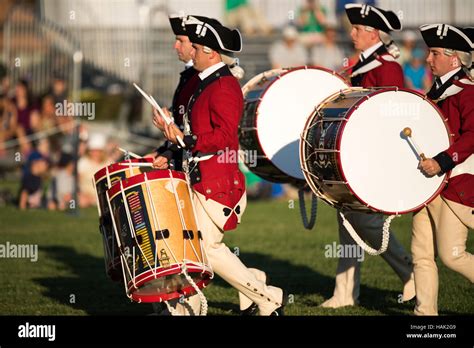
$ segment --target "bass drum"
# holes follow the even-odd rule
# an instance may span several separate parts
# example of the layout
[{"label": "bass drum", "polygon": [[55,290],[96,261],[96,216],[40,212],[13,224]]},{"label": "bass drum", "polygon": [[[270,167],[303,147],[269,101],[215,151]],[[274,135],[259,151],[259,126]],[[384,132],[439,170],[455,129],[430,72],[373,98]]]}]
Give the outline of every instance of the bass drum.
[{"label": "bass drum", "polygon": [[242,89],[244,97],[244,112],[240,126],[239,139],[243,161],[252,172],[266,180],[278,183],[292,183],[298,185],[305,185],[305,180],[298,155],[300,138],[306,120],[318,105],[330,95],[349,86],[343,78],[333,71],[318,67],[300,67],[288,69],[275,69],[264,72],[251,79]]},{"label": "bass drum", "polygon": [[451,140],[449,128],[440,110],[424,96],[414,91],[393,88],[373,89],[352,88],[335,94],[319,105],[306,122],[302,135],[300,153],[303,172],[310,187],[317,196],[332,206],[346,210],[383,213],[391,215],[413,212],[425,206],[441,192],[447,179],[447,174],[427,178],[418,168],[420,158],[406,137],[404,131],[407,127],[411,129],[413,141],[427,157],[432,157],[450,146]]}]

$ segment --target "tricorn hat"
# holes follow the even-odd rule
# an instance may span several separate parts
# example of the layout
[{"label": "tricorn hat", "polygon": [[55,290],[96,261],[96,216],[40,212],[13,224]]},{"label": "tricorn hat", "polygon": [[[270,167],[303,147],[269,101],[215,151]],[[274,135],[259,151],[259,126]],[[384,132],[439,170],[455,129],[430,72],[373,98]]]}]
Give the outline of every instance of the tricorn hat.
[{"label": "tricorn hat", "polygon": [[209,18],[202,16],[188,15],[190,16],[172,14],[169,17],[170,24],[172,29],[173,33],[178,36],[179,35],[188,36],[185,24],[188,19],[188,18],[193,17],[199,20],[206,20],[217,25],[221,25],[221,23],[215,19]]},{"label": "tricorn hat", "polygon": [[185,23],[186,27],[186,32],[191,42],[205,46],[222,53],[229,54],[236,52],[240,52],[242,49],[242,37],[239,31],[235,29],[230,29],[224,26],[217,21],[211,18],[189,16]]},{"label": "tricorn hat", "polygon": [[437,47],[450,49],[467,52],[474,51],[474,28],[462,28],[446,24],[426,24],[419,27],[423,38],[428,47]]},{"label": "tricorn hat", "polygon": [[391,11],[387,11],[370,5],[360,4],[346,4],[345,9],[350,22],[352,24],[369,26],[387,33],[391,31],[400,31],[402,27],[401,21],[395,13]]}]

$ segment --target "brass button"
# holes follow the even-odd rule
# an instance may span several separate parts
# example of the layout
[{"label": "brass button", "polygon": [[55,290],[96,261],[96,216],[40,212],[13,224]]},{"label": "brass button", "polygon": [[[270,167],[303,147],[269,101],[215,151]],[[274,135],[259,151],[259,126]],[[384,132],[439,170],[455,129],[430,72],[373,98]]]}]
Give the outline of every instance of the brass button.
[{"label": "brass button", "polygon": [[208,194],[210,194],[212,192],[211,189],[207,189],[206,192]]},{"label": "brass button", "polygon": [[236,179],[234,182],[234,185],[238,185],[239,183],[238,179],[237,181]]}]

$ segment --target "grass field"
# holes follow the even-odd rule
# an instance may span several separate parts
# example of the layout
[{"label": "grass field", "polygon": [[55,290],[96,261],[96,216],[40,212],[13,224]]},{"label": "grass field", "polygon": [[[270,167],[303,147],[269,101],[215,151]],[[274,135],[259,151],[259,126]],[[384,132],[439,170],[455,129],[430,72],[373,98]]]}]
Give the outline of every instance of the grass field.
[{"label": "grass field", "polygon": [[[122,286],[108,280],[105,275],[101,241],[98,229],[97,209],[81,210],[79,216],[71,216],[64,213],[43,211],[20,211],[13,207],[2,207],[0,211],[0,244],[38,244],[39,256],[37,263],[28,259],[0,258],[0,315],[96,315],[100,314],[121,315],[127,314],[144,315],[151,313],[151,305],[131,303],[125,296]],[[320,202],[316,227],[310,231],[303,229],[297,204],[290,210],[288,201],[268,201],[249,203],[242,225],[237,230],[228,232],[224,240],[231,250],[238,251],[245,264],[265,270],[271,278],[273,284],[285,288],[295,301],[286,307],[286,315],[411,315],[415,302],[400,304],[398,298],[402,288],[401,281],[381,258],[366,255],[362,266],[360,306],[331,310],[318,307],[324,300],[332,295],[337,259],[324,257],[325,246],[337,240],[335,211]],[[474,287],[463,277],[449,270],[439,263],[440,273],[439,309],[441,315],[474,314]],[[217,277],[205,291],[209,304],[209,315],[238,315],[238,299],[236,291]],[[409,249],[411,216],[396,218],[392,225],[398,239]],[[474,239],[471,231],[467,250],[474,250]]]}]

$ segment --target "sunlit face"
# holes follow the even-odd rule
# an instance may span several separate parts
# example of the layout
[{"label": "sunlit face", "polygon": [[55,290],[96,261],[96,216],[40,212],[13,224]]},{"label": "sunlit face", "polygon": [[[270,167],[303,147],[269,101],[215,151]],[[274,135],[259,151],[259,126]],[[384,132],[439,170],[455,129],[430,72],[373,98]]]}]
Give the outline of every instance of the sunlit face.
[{"label": "sunlit face", "polygon": [[363,51],[374,45],[377,40],[378,34],[377,30],[370,31],[366,30],[365,25],[353,25],[350,33],[352,40],[355,49]]},{"label": "sunlit face", "polygon": [[192,45],[188,37],[183,35],[178,35],[177,34],[176,39],[174,46],[175,51],[176,50],[178,57],[179,60],[186,63],[190,60],[191,60]]},{"label": "sunlit face", "polygon": [[459,58],[455,55],[451,56],[447,56],[444,52],[444,48],[430,48],[428,56],[426,60],[433,74],[434,75],[440,77],[444,75],[450,71],[455,69],[460,66],[459,62]]},{"label": "sunlit face", "polygon": [[193,50],[191,52],[191,56],[193,61],[193,65],[195,69],[199,71],[203,71],[208,67],[209,61],[209,53],[206,53],[203,51],[204,47],[203,45],[193,43],[192,46]]}]

